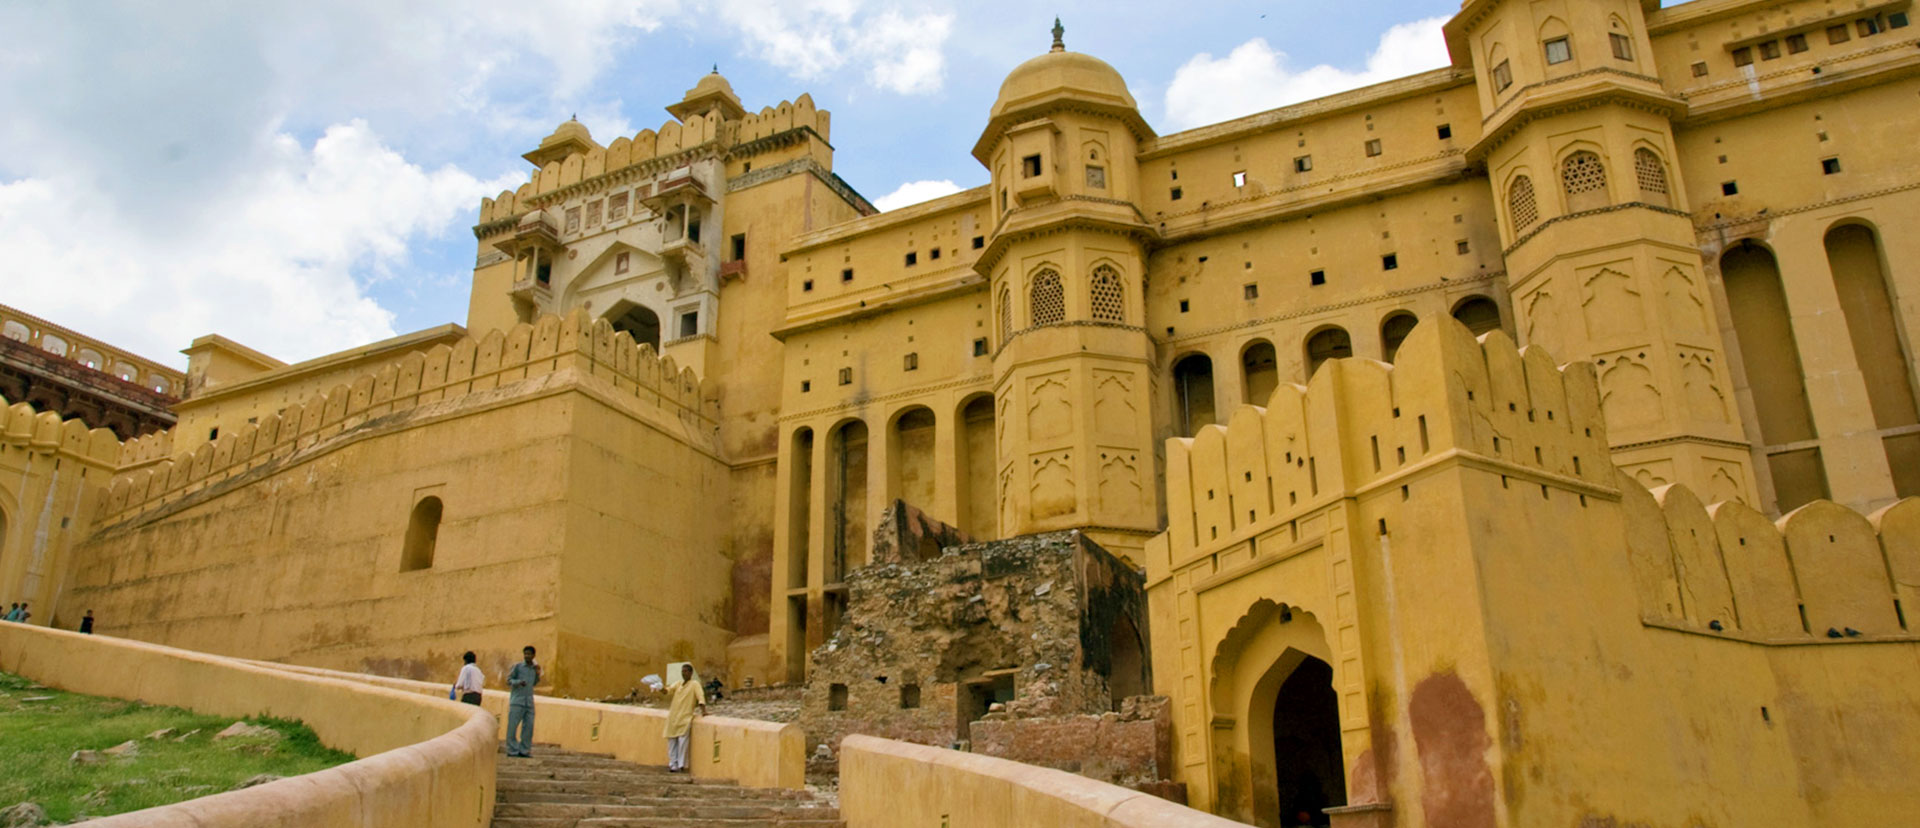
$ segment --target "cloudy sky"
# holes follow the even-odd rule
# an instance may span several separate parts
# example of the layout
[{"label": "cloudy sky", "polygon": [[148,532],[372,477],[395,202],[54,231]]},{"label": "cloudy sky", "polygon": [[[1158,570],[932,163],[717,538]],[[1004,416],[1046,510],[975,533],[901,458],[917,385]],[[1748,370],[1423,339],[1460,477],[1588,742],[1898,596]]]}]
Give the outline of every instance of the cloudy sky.
[{"label": "cloudy sky", "polygon": [[883,209],[982,184],[987,174],[968,153],[1006,71],[1047,48],[1053,14],[1063,17],[1069,48],[1103,57],[1127,78],[1147,120],[1164,134],[1445,65],[1439,23],[1458,6],[1449,0],[1295,0],[1178,4],[1191,17],[1164,19],[1165,2],[1061,0],[1048,7],[997,0],[788,0],[776,3],[747,0],[321,0],[299,3],[8,0],[0,4],[0,250],[0,301],[166,362],[184,365],[178,351],[196,336],[215,331],[292,362],[447,321],[465,323],[478,199],[524,182],[529,166],[517,156],[574,113],[601,143],[662,123],[664,110],[716,62],[751,110],[808,92],[832,114],[837,172]]}]

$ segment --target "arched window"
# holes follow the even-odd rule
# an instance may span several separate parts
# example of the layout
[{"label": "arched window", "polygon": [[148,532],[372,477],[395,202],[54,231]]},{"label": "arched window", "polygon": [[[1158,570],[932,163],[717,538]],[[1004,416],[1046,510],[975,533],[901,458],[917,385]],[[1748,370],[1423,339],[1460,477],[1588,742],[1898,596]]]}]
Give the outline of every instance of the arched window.
[{"label": "arched window", "polygon": [[1064,292],[1060,277],[1054,270],[1043,270],[1035,276],[1030,291],[1030,324],[1035,327],[1060,323],[1065,319]]},{"label": "arched window", "polygon": [[1635,170],[1641,201],[1662,206],[1669,205],[1669,187],[1663,165],[1658,156],[1651,150],[1643,147],[1635,150]]},{"label": "arched window", "polygon": [[1396,362],[1397,352],[1401,345],[1417,323],[1417,317],[1411,313],[1402,312],[1390,315],[1382,324],[1381,329],[1382,351],[1384,360],[1390,363]]},{"label": "arched window", "polygon": [[1509,193],[1509,213],[1513,231],[1516,235],[1532,225],[1538,220],[1538,210],[1533,186],[1528,176],[1516,176],[1510,186]]},{"label": "arched window", "polygon": [[1212,368],[1210,358],[1204,354],[1190,354],[1174,364],[1173,373],[1181,436],[1193,437],[1199,428],[1215,423],[1215,408]]},{"label": "arched window", "polygon": [[1351,357],[1353,353],[1349,334],[1342,328],[1336,326],[1323,329],[1310,336],[1306,343],[1307,359],[1307,377],[1309,381],[1323,363],[1331,359]]},{"label": "arched window", "polygon": [[4,326],[0,326],[0,336],[9,339],[21,342],[28,342],[31,338],[30,328],[21,323],[9,320],[5,322]]},{"label": "arched window", "polygon": [[1920,423],[1920,405],[1916,405],[1910,355],[1900,336],[1900,323],[1889,287],[1877,234],[1868,226],[1847,222],[1831,229],[1825,237],[1825,246],[1834,283],[1853,347],[1856,363],[1866,381],[1867,398],[1877,427],[1883,432],[1883,446],[1894,480],[1897,497],[1920,495],[1920,433],[1895,433]]},{"label": "arched window", "polygon": [[661,331],[659,318],[656,313],[647,307],[629,302],[622,301],[607,318],[615,332],[626,331],[637,344],[649,344],[657,350],[660,346]]},{"label": "arched window", "polygon": [[1256,340],[1242,350],[1243,386],[1246,396],[1245,403],[1265,407],[1278,384],[1276,351],[1271,344],[1263,340]]},{"label": "arched window", "polygon": [[1600,158],[1596,153],[1582,150],[1567,156],[1561,164],[1561,175],[1569,212],[1578,212],[1605,206],[1607,202],[1605,169]]},{"label": "arched window", "polygon": [[1013,333],[1013,322],[1010,285],[1002,285],[998,298],[998,314],[1000,329],[1000,342],[1003,347],[1010,339]]},{"label": "arched window", "polygon": [[1729,248],[1721,257],[1720,268],[1727,299],[1739,361],[1753,401],[1757,429],[1771,475],[1775,511],[1784,514],[1811,501],[1831,497],[1816,429],[1780,269],[1772,251],[1745,239]]},{"label": "arched window", "polygon": [[437,496],[428,496],[420,500],[412,510],[405,538],[401,569],[403,573],[431,568],[437,541],[437,533],[442,517],[442,502]]},{"label": "arched window", "polygon": [[69,347],[65,340],[52,334],[43,334],[40,346],[45,351],[63,357],[67,355]]},{"label": "arched window", "polygon": [[1499,306],[1491,299],[1481,296],[1472,296],[1455,305],[1452,315],[1463,324],[1476,336],[1502,328]]},{"label": "arched window", "polygon": [[99,353],[88,348],[82,348],[78,350],[76,360],[86,367],[103,371],[107,369],[102,357]]},{"label": "arched window", "polygon": [[1120,276],[1113,267],[1102,265],[1094,269],[1091,277],[1090,290],[1091,318],[1096,321],[1117,322],[1124,322],[1124,292]]}]

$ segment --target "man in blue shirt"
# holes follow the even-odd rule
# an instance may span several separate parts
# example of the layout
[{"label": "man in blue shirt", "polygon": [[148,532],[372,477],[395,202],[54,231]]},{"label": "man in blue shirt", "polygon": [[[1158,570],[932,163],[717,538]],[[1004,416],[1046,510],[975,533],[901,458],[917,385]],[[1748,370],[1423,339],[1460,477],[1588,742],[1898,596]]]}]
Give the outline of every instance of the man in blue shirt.
[{"label": "man in blue shirt", "polygon": [[510,757],[530,757],[530,749],[534,725],[534,706],[533,687],[540,682],[540,669],[535,660],[535,647],[526,645],[523,649],[523,662],[512,666],[507,678],[510,695],[506,745],[506,754]]}]

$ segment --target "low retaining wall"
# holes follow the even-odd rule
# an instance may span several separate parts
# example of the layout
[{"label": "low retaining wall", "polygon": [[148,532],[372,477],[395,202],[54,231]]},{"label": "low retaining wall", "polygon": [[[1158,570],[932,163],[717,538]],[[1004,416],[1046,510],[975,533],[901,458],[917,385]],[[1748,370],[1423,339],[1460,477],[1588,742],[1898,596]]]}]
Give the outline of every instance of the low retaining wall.
[{"label": "low retaining wall", "polygon": [[1068,773],[997,758],[853,734],[842,740],[840,758],[840,812],[850,828],[892,828],[904,825],[945,826],[952,828],[1021,828],[1028,825],[1055,828],[1245,828],[1240,824],[1139,792]]},{"label": "low retaining wall", "polygon": [[[692,776],[734,780],[745,786],[799,789],[805,785],[805,731],[797,725],[703,715],[694,721],[688,751],[688,761]],[[652,765],[666,765],[665,710],[536,696],[534,742],[555,744],[570,750],[610,754],[621,760]],[[443,684],[265,662],[252,662],[261,666],[309,675],[353,681],[445,699],[451,683]],[[483,694],[483,707],[498,716],[500,736],[504,737],[508,693],[490,689]]]},{"label": "low retaining wall", "polygon": [[351,763],[242,790],[90,821],[100,828],[246,828],[268,825],[295,825],[310,828],[484,828],[492,821],[498,724],[491,714],[457,703],[336,678],[280,670],[245,661],[128,640],[80,634],[20,624],[0,624],[0,669],[67,691],[181,707],[219,716],[266,715],[301,720],[328,746],[365,757]]}]

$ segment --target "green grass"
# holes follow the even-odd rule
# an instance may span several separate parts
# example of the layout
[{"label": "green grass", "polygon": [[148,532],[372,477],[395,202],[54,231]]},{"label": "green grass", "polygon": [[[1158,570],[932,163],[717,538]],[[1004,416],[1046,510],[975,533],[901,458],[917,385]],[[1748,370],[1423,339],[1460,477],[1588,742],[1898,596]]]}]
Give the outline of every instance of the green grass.
[{"label": "green grass", "polygon": [[[354,760],[352,755],[325,747],[308,727],[296,721],[252,716],[245,720],[278,731],[283,738],[255,737],[212,741],[212,737],[234,721],[232,717],[209,716],[182,709],[63,692],[46,688],[13,674],[0,673],[0,809],[25,800],[37,803],[58,823],[80,816],[104,816],[163,805],[226,791],[258,773],[292,777]],[[108,757],[100,764],[74,765],[69,758],[77,750],[104,750],[130,740],[139,742],[139,754],[131,758]],[[145,735],[169,727],[174,735],[151,741]],[[200,731],[177,742],[175,737]]]}]

